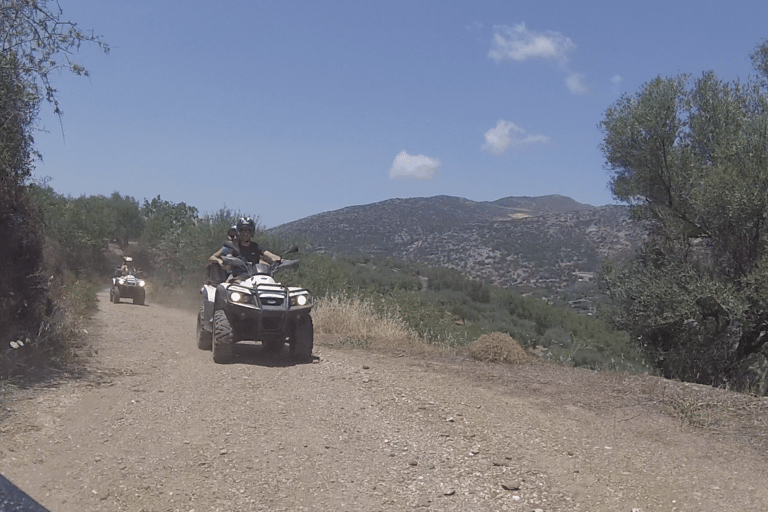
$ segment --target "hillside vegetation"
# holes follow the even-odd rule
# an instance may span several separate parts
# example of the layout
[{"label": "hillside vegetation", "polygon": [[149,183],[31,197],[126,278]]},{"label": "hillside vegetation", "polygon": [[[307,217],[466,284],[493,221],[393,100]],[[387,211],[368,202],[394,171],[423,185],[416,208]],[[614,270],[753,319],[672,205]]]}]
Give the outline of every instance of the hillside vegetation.
[{"label": "hillside vegetation", "polygon": [[[646,358],[667,377],[768,394],[768,107],[768,40],[750,55],[758,76],[727,84],[708,71],[693,82],[688,75],[652,79],[635,96],[625,95],[608,108],[600,126],[606,136],[601,147],[611,174],[610,190],[628,206],[591,207],[562,196],[505,198],[489,203],[451,197],[397,199],[320,214],[259,233],[269,250],[280,253],[291,241],[304,245],[302,269],[285,277],[312,289],[318,301],[318,311],[362,312],[396,326],[414,342],[453,351],[492,331],[507,333],[525,347],[555,361],[599,369],[647,370]],[[47,0],[4,3],[0,31],[0,256],[6,264],[0,270],[0,379],[38,377],[48,369],[71,368],[79,350],[79,335],[95,302],[95,289],[104,284],[122,255],[130,255],[145,272],[157,299],[174,291],[195,298],[208,258],[240,213],[227,210],[201,215],[195,207],[155,198],[141,202],[116,192],[109,196],[65,197],[31,176],[38,154],[33,143],[40,107],[46,101],[61,114],[50,72],[56,68],[87,76],[87,71],[69,58],[84,42],[109,51],[102,39],[61,18],[61,10],[49,10]],[[350,343],[368,346],[377,335],[354,329],[343,336]]]},{"label": "hillside vegetation", "polygon": [[268,232],[291,238],[304,240],[307,250],[340,254],[393,257],[418,263],[461,270],[470,277],[507,288],[561,290],[570,288],[586,275],[597,272],[603,259],[619,259],[633,254],[644,238],[644,226],[631,220],[628,207],[619,206],[591,207],[561,196],[505,198],[490,203],[445,196],[430,198],[396,199],[323,213],[273,228]]},{"label": "hillside vegetation", "polygon": [[[316,296],[318,316],[325,311],[354,316],[363,313],[368,320],[353,322],[358,327],[342,334],[343,342],[358,346],[375,347],[396,336],[370,332],[362,327],[377,321],[391,329],[395,325],[412,342],[453,351],[467,346],[482,335],[494,332],[507,333],[525,347],[538,350],[544,357],[566,364],[601,369],[652,371],[643,361],[643,355],[630,344],[626,333],[612,329],[596,317],[554,304],[541,294],[524,295],[471,277],[459,270],[429,266],[392,258],[302,252],[300,269],[280,275],[282,280],[308,287]],[[92,304],[95,287],[104,286],[123,255],[130,255],[147,276],[150,301],[183,295],[194,304],[204,279],[208,256],[220,246],[227,230],[241,214],[227,210],[201,215],[195,208],[182,203],[176,204],[157,198],[141,202],[116,192],[109,196],[64,197],[45,185],[31,185],[26,194],[40,212],[48,252],[56,256],[53,267],[58,280],[87,284],[89,298],[77,297],[81,304]],[[278,253],[286,250],[292,242],[260,229],[257,237],[262,245]],[[22,349],[14,349],[14,355],[33,354],[41,348],[34,335],[28,333],[31,342]],[[11,366],[8,358],[5,377],[24,374],[27,363]],[[77,346],[73,339],[71,349]]]},{"label": "hillside vegetation", "polygon": [[[299,269],[279,275],[282,282],[309,287],[316,299],[315,312],[317,331],[335,335],[343,344],[376,350],[409,350],[419,346],[438,350],[465,351],[477,340],[496,332],[506,334],[527,350],[553,362],[596,369],[656,373],[655,355],[634,342],[629,333],[604,321],[603,310],[612,314],[615,303],[575,298],[582,296],[595,297],[599,291],[593,283],[581,282],[554,295],[547,289],[503,287],[470,276],[467,271],[390,257],[301,251]],[[219,248],[227,230],[242,213],[224,210],[211,214],[200,214],[194,207],[157,198],[141,202],[117,193],[107,196],[64,197],[43,184],[28,186],[26,196],[41,215],[46,252],[54,256],[52,269],[64,305],[56,311],[73,311],[77,305],[82,324],[95,301],[95,290],[105,285],[122,255],[131,255],[147,277],[150,302],[184,299],[186,304],[197,304],[209,255]],[[5,340],[30,339],[24,346],[5,350],[3,362],[4,378],[22,377],[45,367],[69,368],[80,349],[76,331],[55,344],[29,330]],[[279,254],[296,241],[259,227],[256,237],[260,244]],[[537,215],[541,222],[563,214]],[[593,208],[575,215],[600,211]]]},{"label": "hillside vegetation", "polygon": [[689,74],[654,78],[633,95],[625,94],[608,108],[600,126],[605,136],[602,148],[610,174],[613,196],[631,206],[634,217],[647,223],[649,236],[640,253],[619,265],[608,266],[603,274],[603,288],[616,304],[613,317],[617,326],[629,331],[652,352],[665,376],[707,384],[745,389],[761,395],[768,393],[768,211],[768,41],[764,41],[750,54],[757,76],[726,83],[709,70],[693,80]]},{"label": "hillside vegetation", "polygon": [[[422,343],[453,349],[467,346],[483,335],[495,332],[507,333],[523,346],[532,350],[538,348],[545,358],[566,364],[606,370],[651,371],[639,350],[632,346],[626,333],[614,329],[598,318],[577,312],[567,307],[553,305],[542,295],[524,294],[475,280],[456,270],[438,267],[420,267],[417,271],[411,263],[390,259],[366,257],[333,257],[323,254],[304,254],[298,272],[280,278],[309,287],[320,299],[320,308],[362,305],[376,317],[397,318]],[[356,333],[349,333],[349,343],[369,346],[372,340],[358,339]]]},{"label": "hillside vegetation", "polygon": [[35,160],[40,157],[33,143],[41,104],[48,102],[56,115],[60,113],[57,92],[51,81],[54,69],[57,73],[68,71],[78,75],[87,75],[87,71],[73,60],[72,55],[82,44],[91,44],[105,51],[110,49],[97,35],[80,30],[76,24],[62,19],[60,9],[49,9],[46,1],[21,0],[16,2],[3,2],[0,11],[0,239],[0,262],[0,291],[0,378],[12,377],[19,372],[31,373],[43,362],[59,361],[68,357],[67,340],[73,338],[77,317],[83,310],[79,305],[95,304],[93,293],[84,293],[89,299],[67,306],[64,289],[70,297],[77,295],[84,288],[63,271],[57,260],[57,251],[46,244],[41,212],[28,190]]}]

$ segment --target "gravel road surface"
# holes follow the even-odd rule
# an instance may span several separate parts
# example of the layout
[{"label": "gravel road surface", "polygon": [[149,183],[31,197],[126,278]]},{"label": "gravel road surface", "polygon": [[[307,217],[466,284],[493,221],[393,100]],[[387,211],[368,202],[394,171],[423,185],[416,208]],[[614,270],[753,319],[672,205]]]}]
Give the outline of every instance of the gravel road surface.
[{"label": "gravel road surface", "polygon": [[[332,340],[317,337],[313,363],[294,364],[286,354],[267,355],[256,345],[238,346],[238,359],[233,364],[215,365],[209,353],[195,348],[194,312],[157,305],[112,304],[104,292],[89,334],[88,375],[6,395],[0,404],[0,472],[52,512],[123,511],[394,511],[420,509],[443,511],[630,511],[768,511],[768,458],[763,430],[751,428],[768,422],[766,402],[748,397],[727,400],[730,418],[737,414],[745,430],[722,424],[715,413],[725,407],[721,392],[644,376],[600,374],[539,363],[510,367],[486,365],[456,357],[403,357],[342,348]],[[690,407],[690,414],[712,411],[696,426],[671,413],[670,404]]]}]

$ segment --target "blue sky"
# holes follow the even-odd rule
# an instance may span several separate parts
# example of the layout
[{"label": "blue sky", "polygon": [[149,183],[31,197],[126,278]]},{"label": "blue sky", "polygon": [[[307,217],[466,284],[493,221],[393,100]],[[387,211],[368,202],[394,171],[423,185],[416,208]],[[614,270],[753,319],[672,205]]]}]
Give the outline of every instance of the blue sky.
[{"label": "blue sky", "polygon": [[653,77],[713,70],[724,80],[745,79],[753,72],[748,55],[768,34],[768,3],[763,0],[719,2],[667,1],[452,1],[130,0],[59,0],[65,17],[102,36],[113,48],[108,56],[85,46],[73,59],[90,70],[90,78],[63,75],[55,78],[63,113],[61,124],[45,105],[36,142],[44,157],[34,172],[60,193],[72,196],[119,193],[141,200],[156,197],[197,207],[203,214],[226,208],[258,216],[266,228],[318,213],[395,198],[448,195],[489,202],[503,197],[561,194],[596,206],[613,203],[599,145],[603,136],[597,127],[607,107],[625,92],[632,94]]}]

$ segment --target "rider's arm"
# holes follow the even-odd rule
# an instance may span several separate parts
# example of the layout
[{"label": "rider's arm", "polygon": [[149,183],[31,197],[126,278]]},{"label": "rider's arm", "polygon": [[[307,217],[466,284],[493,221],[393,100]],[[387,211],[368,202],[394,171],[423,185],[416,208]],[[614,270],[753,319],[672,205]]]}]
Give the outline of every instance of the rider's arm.
[{"label": "rider's arm", "polygon": [[209,261],[219,264],[222,268],[226,270],[227,269],[227,265],[226,265],[221,257],[222,256],[223,248],[218,250],[215,253],[209,257]]},{"label": "rider's arm", "polygon": [[281,257],[270,252],[266,250],[265,249],[262,253],[261,258],[268,262],[269,263],[273,263],[277,262],[281,260]]}]

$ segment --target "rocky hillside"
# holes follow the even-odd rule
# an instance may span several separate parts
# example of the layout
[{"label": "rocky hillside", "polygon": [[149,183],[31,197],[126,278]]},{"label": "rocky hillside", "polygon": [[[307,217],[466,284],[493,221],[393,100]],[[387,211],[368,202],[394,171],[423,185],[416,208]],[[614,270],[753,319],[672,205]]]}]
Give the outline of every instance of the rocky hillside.
[{"label": "rocky hillside", "polygon": [[307,250],[345,254],[361,254],[399,258],[428,265],[449,267],[465,271],[470,275],[498,285],[561,289],[580,280],[589,280],[603,258],[617,258],[631,253],[642,238],[642,229],[630,220],[628,209],[622,206],[596,207],[579,203],[568,197],[555,195],[538,197],[506,197],[493,202],[477,202],[458,197],[442,196],[423,198],[395,199],[322,213],[273,228],[271,232],[297,240],[303,240]]}]

